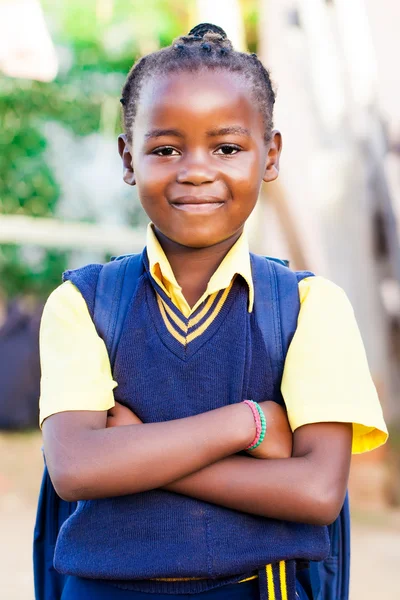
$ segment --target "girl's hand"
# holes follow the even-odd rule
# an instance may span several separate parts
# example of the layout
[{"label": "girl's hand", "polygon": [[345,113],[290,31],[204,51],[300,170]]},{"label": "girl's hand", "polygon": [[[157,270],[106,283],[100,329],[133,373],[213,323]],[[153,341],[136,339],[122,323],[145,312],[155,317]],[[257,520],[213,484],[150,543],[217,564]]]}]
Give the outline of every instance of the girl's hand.
[{"label": "girl's hand", "polygon": [[256,458],[267,459],[290,458],[292,454],[292,448],[293,440],[292,432],[290,428],[285,409],[274,401],[267,401],[259,403],[262,409],[266,418],[267,428],[264,440],[254,451],[248,451],[248,454]]},{"label": "girl's hand", "polygon": [[[257,449],[248,452],[248,454],[256,458],[266,459],[277,458],[289,458],[292,453],[292,433],[287,418],[285,409],[276,403],[271,401],[267,401],[260,404],[266,418],[267,424],[267,431],[264,440]],[[114,407],[109,410],[107,414],[107,428],[141,424],[142,422],[137,415],[127,407],[117,402]]]},{"label": "girl's hand", "polygon": [[142,422],[129,408],[115,401],[115,406],[110,409],[107,414],[107,419],[106,426],[107,428],[123,426],[141,424]]}]

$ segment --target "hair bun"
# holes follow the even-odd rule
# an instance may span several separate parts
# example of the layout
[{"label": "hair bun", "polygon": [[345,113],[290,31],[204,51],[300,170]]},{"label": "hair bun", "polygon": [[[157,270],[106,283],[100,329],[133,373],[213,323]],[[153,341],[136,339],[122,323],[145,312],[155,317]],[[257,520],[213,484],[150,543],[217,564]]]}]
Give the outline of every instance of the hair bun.
[{"label": "hair bun", "polygon": [[223,40],[227,39],[227,35],[225,31],[220,27],[216,25],[208,23],[202,23],[197,25],[191,29],[188,35],[201,37],[202,38],[208,33],[212,33],[220,35]]}]

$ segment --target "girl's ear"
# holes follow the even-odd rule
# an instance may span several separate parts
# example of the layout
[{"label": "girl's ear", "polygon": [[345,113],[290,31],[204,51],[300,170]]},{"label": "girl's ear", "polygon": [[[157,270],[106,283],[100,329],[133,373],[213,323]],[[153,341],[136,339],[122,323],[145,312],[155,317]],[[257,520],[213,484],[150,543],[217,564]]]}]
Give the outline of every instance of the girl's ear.
[{"label": "girl's ear", "polygon": [[119,153],[122,159],[123,165],[123,179],[127,184],[132,186],[136,185],[136,180],[134,172],[131,152],[128,143],[127,138],[125,134],[118,135],[118,147]]},{"label": "girl's ear", "polygon": [[266,167],[263,178],[266,183],[274,181],[278,177],[279,173],[279,161],[282,148],[282,137],[280,131],[274,130],[271,135],[271,140],[269,144]]}]

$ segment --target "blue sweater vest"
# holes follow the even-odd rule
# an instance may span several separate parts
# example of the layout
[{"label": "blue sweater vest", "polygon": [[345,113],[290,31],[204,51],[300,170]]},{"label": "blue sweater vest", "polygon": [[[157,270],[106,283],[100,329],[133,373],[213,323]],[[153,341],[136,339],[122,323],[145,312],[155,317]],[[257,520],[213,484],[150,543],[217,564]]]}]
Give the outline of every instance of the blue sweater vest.
[{"label": "blue sweater vest", "polygon": [[[62,573],[112,581],[124,587],[150,592],[197,593],[219,585],[238,580],[267,564],[286,559],[322,560],[328,553],[327,528],[269,519],[240,512],[162,490],[155,490],[127,496],[79,502],[77,510],[64,524],[58,537],[55,555],[55,568]],[[114,376],[118,384],[115,393],[116,400],[130,407],[145,423],[166,421],[198,414],[250,398],[259,401],[272,398],[280,401],[271,363],[255,315],[257,310],[248,313],[248,289],[242,277],[236,277],[232,286],[202,304],[188,320],[183,316],[149,274],[147,263],[130,304],[115,360]],[[96,285],[101,265],[90,265],[64,275],[80,289],[93,318]],[[198,578],[176,584],[151,581],[158,578]],[[276,327],[271,310],[270,327]]]}]

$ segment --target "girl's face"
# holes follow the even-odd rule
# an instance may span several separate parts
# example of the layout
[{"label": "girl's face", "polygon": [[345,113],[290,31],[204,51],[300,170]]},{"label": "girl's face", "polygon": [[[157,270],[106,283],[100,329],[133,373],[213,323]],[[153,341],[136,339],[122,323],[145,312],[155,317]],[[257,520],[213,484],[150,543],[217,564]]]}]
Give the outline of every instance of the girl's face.
[{"label": "girl's face", "polygon": [[171,240],[185,246],[199,248],[212,246],[239,234],[256,204],[262,180],[271,181],[277,177],[281,140],[279,132],[273,132],[271,142],[266,144],[263,118],[244,77],[222,70],[195,72],[176,72],[160,78],[151,78],[143,87],[132,133],[132,148],[128,147],[125,136],[120,136],[119,147],[124,163],[124,180],[131,185],[137,185],[140,199],[144,209],[158,230]]}]

